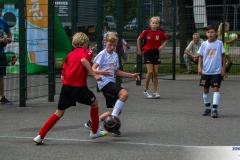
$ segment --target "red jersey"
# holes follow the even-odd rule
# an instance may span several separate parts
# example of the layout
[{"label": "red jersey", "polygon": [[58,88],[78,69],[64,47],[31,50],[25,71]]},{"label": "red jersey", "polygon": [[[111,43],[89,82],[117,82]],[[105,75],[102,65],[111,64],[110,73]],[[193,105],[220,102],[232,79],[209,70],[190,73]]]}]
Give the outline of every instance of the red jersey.
[{"label": "red jersey", "polygon": [[164,32],[163,30],[159,29],[156,30],[158,31],[152,31],[150,27],[149,29],[144,30],[141,34],[140,32],[140,38],[144,38],[144,42],[142,50],[143,50],[143,54],[144,53],[150,50],[156,50],[160,47],[161,43],[163,40],[167,40],[168,38],[168,37]]},{"label": "red jersey", "polygon": [[88,71],[81,62],[81,59],[87,59],[89,62],[90,63],[92,59],[93,55],[93,54],[92,50],[88,49],[80,48],[76,48],[76,49],[69,53],[63,65],[62,70],[62,74],[64,77],[63,81],[62,83],[67,86],[74,86],[78,87],[83,86],[87,86],[87,81]]}]

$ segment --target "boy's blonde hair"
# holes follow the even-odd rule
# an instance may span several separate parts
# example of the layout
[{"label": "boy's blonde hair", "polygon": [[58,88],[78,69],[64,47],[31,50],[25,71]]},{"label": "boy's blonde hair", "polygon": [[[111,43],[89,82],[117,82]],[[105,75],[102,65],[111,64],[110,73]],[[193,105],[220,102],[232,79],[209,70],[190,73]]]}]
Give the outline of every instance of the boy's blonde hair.
[{"label": "boy's blonde hair", "polygon": [[72,38],[73,38],[72,41],[72,45],[75,49],[77,47],[81,47],[87,42],[89,42],[89,39],[85,33],[81,32],[77,32]]},{"label": "boy's blonde hair", "polygon": [[118,36],[117,32],[109,32],[106,37],[106,42],[109,41],[109,42],[113,42],[114,43],[118,41]]}]

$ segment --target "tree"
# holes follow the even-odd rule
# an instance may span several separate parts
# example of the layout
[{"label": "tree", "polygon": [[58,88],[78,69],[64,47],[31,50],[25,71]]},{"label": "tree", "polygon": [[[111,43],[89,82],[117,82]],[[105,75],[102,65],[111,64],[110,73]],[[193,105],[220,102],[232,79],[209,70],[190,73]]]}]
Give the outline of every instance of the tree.
[{"label": "tree", "polygon": [[[122,20],[122,26],[125,26],[127,24],[137,16],[137,0],[123,0],[123,10],[122,14],[123,13],[122,17],[125,17]],[[117,0],[104,0],[104,15],[114,15],[112,16],[117,17],[117,8],[116,10],[117,6],[116,7],[117,3]],[[115,19],[116,21],[116,18]]]}]

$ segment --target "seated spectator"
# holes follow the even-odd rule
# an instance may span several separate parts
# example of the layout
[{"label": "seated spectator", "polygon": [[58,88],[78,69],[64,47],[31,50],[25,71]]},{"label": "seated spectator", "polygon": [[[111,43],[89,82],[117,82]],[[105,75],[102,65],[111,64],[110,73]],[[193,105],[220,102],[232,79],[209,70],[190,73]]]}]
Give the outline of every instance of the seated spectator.
[{"label": "seated spectator", "polygon": [[193,35],[193,39],[188,45],[184,52],[184,53],[183,57],[188,71],[184,73],[187,74],[194,74],[194,71],[192,65],[191,61],[192,62],[196,64],[198,64],[198,60],[199,54],[198,56],[197,52],[201,45],[203,41],[204,40],[200,39],[200,35],[198,33],[194,33]]}]

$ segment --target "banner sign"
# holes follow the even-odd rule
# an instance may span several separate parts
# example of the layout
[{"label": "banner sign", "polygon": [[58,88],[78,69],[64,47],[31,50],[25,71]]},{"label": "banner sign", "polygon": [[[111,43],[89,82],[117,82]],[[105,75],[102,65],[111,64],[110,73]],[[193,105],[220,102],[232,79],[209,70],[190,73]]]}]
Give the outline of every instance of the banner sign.
[{"label": "banner sign", "polygon": [[26,29],[27,27],[27,49],[30,63],[47,66],[48,64],[48,0],[26,0],[26,6],[27,24]]}]

